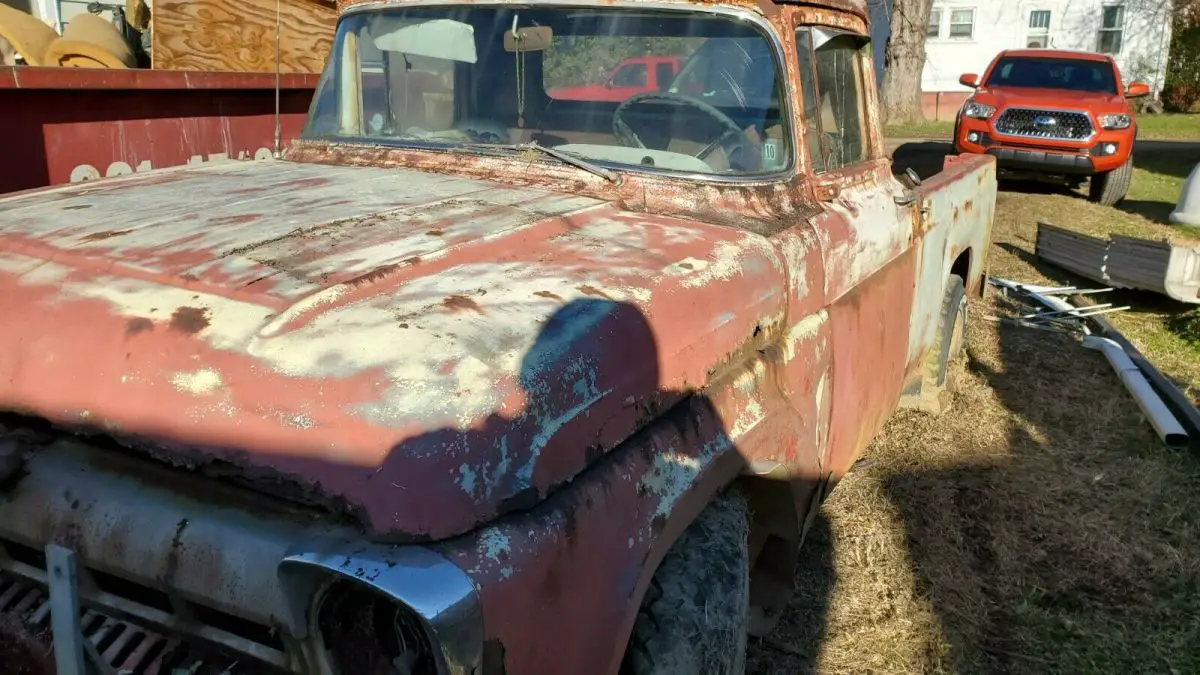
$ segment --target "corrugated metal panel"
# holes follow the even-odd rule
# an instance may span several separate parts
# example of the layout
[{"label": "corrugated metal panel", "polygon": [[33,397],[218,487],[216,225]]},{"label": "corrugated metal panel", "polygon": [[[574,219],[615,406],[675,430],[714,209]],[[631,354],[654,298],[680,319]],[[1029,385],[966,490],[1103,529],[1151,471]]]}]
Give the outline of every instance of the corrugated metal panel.
[{"label": "corrugated metal panel", "polygon": [[1200,246],[1189,247],[1171,243],[1165,240],[1158,241],[1113,235],[1107,240],[1085,235],[1045,223],[1039,223],[1036,248],[1038,257],[1077,274],[1115,288],[1128,288],[1158,292],[1184,303],[1200,304]]},{"label": "corrugated metal panel", "polygon": [[1038,257],[1087,278],[1104,283],[1111,283],[1104,270],[1107,254],[1108,242],[1103,240],[1074,232],[1045,223],[1038,223],[1036,253]]},{"label": "corrugated metal panel", "polygon": [[1155,241],[1112,235],[1108,255],[1108,274],[1119,286],[1153,291],[1166,294],[1166,279],[1172,251],[1171,245],[1164,241]]}]

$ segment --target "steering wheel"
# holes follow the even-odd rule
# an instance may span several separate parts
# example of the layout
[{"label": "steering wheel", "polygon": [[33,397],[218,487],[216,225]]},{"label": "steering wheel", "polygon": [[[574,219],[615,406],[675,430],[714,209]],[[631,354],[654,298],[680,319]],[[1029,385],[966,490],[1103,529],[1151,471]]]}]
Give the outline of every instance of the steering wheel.
[{"label": "steering wheel", "polygon": [[733,138],[735,145],[734,150],[725,150],[733,169],[735,155],[739,160],[743,155],[749,160],[738,162],[740,170],[751,171],[757,170],[761,164],[761,155],[757,148],[733,119],[712,105],[687,96],[668,92],[649,92],[629,97],[618,106],[614,113],[613,122],[614,133],[618,140],[625,146],[645,149],[646,147],[624,119],[623,115],[631,106],[653,100],[683,104],[698,109],[718,122],[723,129],[722,133],[713,141],[694,156],[702,161],[717,148],[723,146],[727,139]]}]

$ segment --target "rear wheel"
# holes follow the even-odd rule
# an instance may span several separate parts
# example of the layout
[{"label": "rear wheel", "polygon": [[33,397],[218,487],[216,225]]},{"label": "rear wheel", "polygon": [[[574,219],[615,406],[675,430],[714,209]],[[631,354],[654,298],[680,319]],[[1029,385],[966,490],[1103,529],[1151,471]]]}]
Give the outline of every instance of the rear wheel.
[{"label": "rear wheel", "polygon": [[1089,190],[1089,200],[1107,206],[1115,206],[1125,199],[1131,184],[1133,168],[1132,152],[1126,162],[1116,169],[1102,174],[1098,174],[1092,177]]},{"label": "rear wheel", "polygon": [[730,492],[715,499],[670,549],[653,577],[641,606],[632,632],[622,668],[622,675],[740,675],[744,672],[749,619],[749,563],[748,540],[749,521],[747,504],[740,494]]},{"label": "rear wheel", "polygon": [[949,392],[955,391],[954,371],[950,366],[962,353],[964,348],[967,317],[967,302],[964,280],[959,275],[951,275],[946,285],[935,342],[927,354],[918,388],[901,397],[901,406],[918,410],[934,415],[940,415],[948,409],[950,401]]},{"label": "rear wheel", "polygon": [[944,297],[939,329],[939,345],[936,354],[935,384],[939,387],[953,389],[951,365],[962,353],[965,337],[967,314],[967,300],[964,280],[957,275],[951,274]]}]

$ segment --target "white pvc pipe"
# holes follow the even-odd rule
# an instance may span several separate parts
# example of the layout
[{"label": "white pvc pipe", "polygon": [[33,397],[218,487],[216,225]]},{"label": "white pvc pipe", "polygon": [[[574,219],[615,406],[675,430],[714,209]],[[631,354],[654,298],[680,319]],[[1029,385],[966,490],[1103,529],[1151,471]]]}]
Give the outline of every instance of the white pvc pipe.
[{"label": "white pvc pipe", "polygon": [[1097,336],[1085,336],[1082,341],[1084,346],[1104,353],[1126,388],[1133,397],[1162,442],[1171,447],[1182,447],[1188,444],[1189,438],[1182,426],[1151,386],[1140,370],[1133,362],[1118,343],[1110,339]]}]

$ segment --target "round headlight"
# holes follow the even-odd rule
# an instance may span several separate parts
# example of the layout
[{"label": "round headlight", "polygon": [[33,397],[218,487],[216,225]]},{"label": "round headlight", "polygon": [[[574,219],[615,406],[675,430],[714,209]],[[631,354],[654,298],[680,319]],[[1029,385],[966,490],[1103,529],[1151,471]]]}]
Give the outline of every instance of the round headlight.
[{"label": "round headlight", "polygon": [[410,609],[354,581],[342,580],[334,583],[323,595],[318,612],[318,624],[330,663],[339,675],[439,675],[439,668],[424,624]]}]

